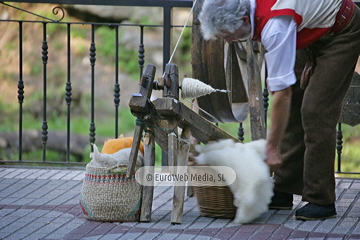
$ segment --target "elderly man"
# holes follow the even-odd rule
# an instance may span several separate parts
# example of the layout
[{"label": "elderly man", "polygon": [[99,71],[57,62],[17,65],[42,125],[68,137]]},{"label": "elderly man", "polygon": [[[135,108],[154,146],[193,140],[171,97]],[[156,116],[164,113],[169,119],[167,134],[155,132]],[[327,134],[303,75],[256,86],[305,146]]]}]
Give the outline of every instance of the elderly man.
[{"label": "elderly man", "polygon": [[297,210],[295,214],[296,219],[305,220],[316,220],[336,217],[335,201],[336,199],[335,188],[334,165],[336,137],[336,126],[340,116],[342,103],[349,87],[360,52],[360,9],[350,0],[313,0],[309,1],[293,0],[205,0],[199,17],[202,33],[205,40],[222,37],[229,43],[250,38],[261,42],[266,50],[265,57],[268,74],[267,80],[268,86],[273,95],[271,122],[267,146],[268,156],[266,161],[274,175],[275,182],[274,193],[269,209],[291,209],[293,205],[293,194],[301,195],[308,204]]}]

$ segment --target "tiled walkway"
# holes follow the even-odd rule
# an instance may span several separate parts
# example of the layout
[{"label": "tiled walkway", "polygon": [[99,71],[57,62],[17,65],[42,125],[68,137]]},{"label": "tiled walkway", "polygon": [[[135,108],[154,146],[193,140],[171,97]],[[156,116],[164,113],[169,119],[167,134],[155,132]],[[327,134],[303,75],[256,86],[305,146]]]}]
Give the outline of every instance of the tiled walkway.
[{"label": "tiled walkway", "polygon": [[151,223],[140,223],[136,222],[124,223],[105,223],[85,220],[78,203],[80,191],[84,174],[84,170],[45,169],[23,168],[8,168],[0,167],[0,239],[13,240],[24,239],[28,240],[37,239],[77,239],[92,240],[99,239],[103,240],[112,239],[188,239],[252,239],[256,240],[267,239],[310,239],[314,240],[329,239],[360,239],[360,225],[359,221],[360,211],[359,193],[360,189],[360,179],[337,179],[337,191],[338,199],[336,203],[338,214],[337,218],[320,221],[302,221],[294,220],[293,215],[295,209],[303,205],[300,198],[296,197],[294,211],[268,211],[253,223],[245,225],[232,224],[231,219],[217,219],[201,217],[195,197],[186,198],[182,220],[182,224],[174,225],[170,223],[173,189],[172,187],[155,187],[152,217]]}]

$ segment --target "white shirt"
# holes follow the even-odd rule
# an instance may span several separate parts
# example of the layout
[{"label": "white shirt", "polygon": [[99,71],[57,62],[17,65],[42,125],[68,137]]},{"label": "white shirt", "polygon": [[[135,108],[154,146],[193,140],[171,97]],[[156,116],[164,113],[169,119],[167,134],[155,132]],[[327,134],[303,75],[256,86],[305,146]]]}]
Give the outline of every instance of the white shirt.
[{"label": "white shirt", "polygon": [[[280,17],[275,17],[269,20],[263,29],[261,36],[261,41],[265,48],[266,49],[265,58],[268,76],[267,77],[269,91],[278,91],[286,88],[292,85],[296,82],[296,77],[294,72],[294,68],[296,55],[296,41],[297,27],[294,19],[290,16],[278,16]],[[256,5],[255,0],[250,0],[250,21],[254,23],[254,17]],[[252,25],[252,36],[254,31],[254,24]]]},{"label": "white shirt", "polygon": [[268,76],[267,77],[269,91],[278,91],[286,88],[296,83],[296,78],[294,70],[296,55],[296,36],[297,32],[296,28],[296,24],[294,20],[291,16],[281,16],[270,19],[262,31],[262,43],[266,49],[265,58]]}]

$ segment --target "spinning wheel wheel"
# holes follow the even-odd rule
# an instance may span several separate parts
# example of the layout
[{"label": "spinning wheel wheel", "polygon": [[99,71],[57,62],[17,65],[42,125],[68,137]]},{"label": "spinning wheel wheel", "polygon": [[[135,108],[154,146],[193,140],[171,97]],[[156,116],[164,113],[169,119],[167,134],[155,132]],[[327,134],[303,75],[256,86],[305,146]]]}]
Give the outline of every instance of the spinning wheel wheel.
[{"label": "spinning wheel wheel", "polygon": [[192,44],[192,57],[193,77],[215,88],[230,90],[229,94],[211,94],[197,98],[198,105],[208,113],[208,115],[200,113],[200,115],[213,122],[240,122],[244,121],[249,113],[252,126],[252,139],[265,138],[265,120],[263,103],[261,89],[261,76],[260,71],[263,59],[262,49],[259,43],[248,40],[246,43],[237,43],[227,44],[223,39],[219,39],[208,41],[204,41],[201,34],[200,25],[198,18],[203,0],[197,0],[193,13]]}]

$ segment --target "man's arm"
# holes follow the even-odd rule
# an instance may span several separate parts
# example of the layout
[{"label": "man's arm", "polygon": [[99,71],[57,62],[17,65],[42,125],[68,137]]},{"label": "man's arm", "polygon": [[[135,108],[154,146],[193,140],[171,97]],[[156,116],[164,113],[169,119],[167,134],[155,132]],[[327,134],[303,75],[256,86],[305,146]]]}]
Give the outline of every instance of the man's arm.
[{"label": "man's arm", "polygon": [[284,89],[273,93],[273,99],[270,131],[268,137],[267,144],[267,148],[268,156],[266,162],[270,169],[271,174],[278,168],[282,161],[280,157],[280,153],[279,149],[280,143],[282,137],[288,122],[289,116],[292,91],[291,86]]},{"label": "man's arm", "polygon": [[265,55],[268,73],[267,79],[269,91],[273,93],[273,97],[270,132],[267,138],[268,140],[267,146],[268,156],[266,162],[269,166],[271,173],[273,173],[279,166],[282,161],[279,150],[280,143],[289,118],[289,114],[291,102],[292,92],[291,86],[296,82],[296,77],[294,72],[294,68],[296,55],[296,39],[297,33],[296,28],[296,24],[293,18],[289,16],[281,16],[270,19],[264,28],[262,34],[262,42],[266,49]]}]

